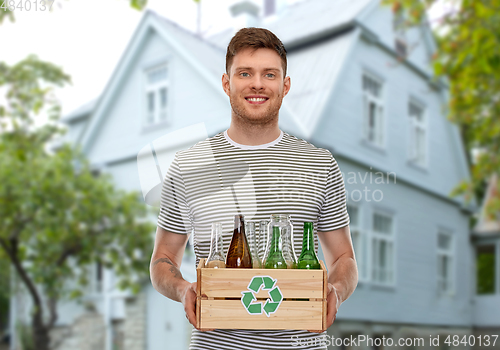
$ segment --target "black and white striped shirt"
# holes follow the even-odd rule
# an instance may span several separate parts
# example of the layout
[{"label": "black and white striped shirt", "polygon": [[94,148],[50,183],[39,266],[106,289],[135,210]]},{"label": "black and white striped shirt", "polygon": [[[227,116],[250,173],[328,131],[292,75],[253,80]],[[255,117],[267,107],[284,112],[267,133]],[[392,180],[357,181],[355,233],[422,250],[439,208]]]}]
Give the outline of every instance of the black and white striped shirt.
[{"label": "black and white striped shirt", "polygon": [[[179,234],[192,234],[197,265],[200,259],[208,257],[212,222],[219,221],[223,224],[224,249],[226,253],[233,233],[234,215],[243,214],[246,221],[270,220],[270,214],[290,214],[293,222],[294,244],[295,252],[299,255],[302,247],[303,221],[313,221],[315,230],[324,232],[336,230],[349,224],[343,179],[337,163],[330,152],[283,132],[275,141],[264,145],[250,146],[237,144],[224,132],[200,142],[187,150],[178,152],[165,178],[162,189],[158,225],[167,231]],[[190,349],[303,349],[326,349],[313,341],[307,347],[297,346],[299,338],[301,345],[307,344],[307,339],[317,338],[320,334],[296,330],[273,331],[269,330],[220,330],[201,332],[193,329]],[[315,236],[316,250],[319,242]]]}]

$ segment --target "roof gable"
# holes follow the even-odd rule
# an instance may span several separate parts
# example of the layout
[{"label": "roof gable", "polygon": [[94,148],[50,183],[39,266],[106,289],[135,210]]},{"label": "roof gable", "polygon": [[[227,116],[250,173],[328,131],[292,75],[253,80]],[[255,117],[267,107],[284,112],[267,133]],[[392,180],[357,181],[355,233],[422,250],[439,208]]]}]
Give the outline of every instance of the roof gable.
[{"label": "roof gable", "polygon": [[227,97],[221,88],[217,76],[217,71],[220,71],[220,62],[223,62],[224,52],[208,42],[204,41],[170,21],[158,15],[151,10],[147,10],[130,41],[102,94],[95,105],[95,108],[86,127],[77,143],[81,143],[83,151],[88,151],[93,139],[95,138],[99,126],[102,122],[106,115],[106,110],[121,87],[121,83],[129,73],[135,58],[140,52],[140,48],[146,40],[151,31],[155,32],[163,39],[181,56],[183,60],[189,64],[198,72],[199,76],[217,91],[219,91],[222,99]]},{"label": "roof gable", "polygon": [[498,174],[493,174],[490,178],[484,198],[483,203],[481,208],[479,220],[474,228],[474,233],[481,235],[486,235],[491,234],[500,233],[500,213],[497,213],[496,218],[492,218],[488,217],[486,210],[488,203],[496,198],[498,198],[500,194],[498,186]]}]

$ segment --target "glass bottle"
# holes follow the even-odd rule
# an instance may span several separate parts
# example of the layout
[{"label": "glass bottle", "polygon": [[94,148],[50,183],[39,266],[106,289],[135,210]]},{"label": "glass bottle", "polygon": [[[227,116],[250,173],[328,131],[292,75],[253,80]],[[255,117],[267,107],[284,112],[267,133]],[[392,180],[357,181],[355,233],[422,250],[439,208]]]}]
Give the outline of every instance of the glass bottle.
[{"label": "glass bottle", "polygon": [[261,260],[259,257],[258,250],[258,246],[259,242],[258,237],[256,234],[255,226],[255,222],[251,221],[250,221],[246,223],[246,227],[245,234],[246,234],[249,247],[252,261],[252,264],[253,268],[262,268]]},{"label": "glass bottle", "polygon": [[222,223],[218,222],[213,222],[212,224],[210,253],[205,265],[208,268],[226,268],[225,260],[226,260],[223,250],[222,227]]},{"label": "glass bottle", "polygon": [[252,268],[252,261],[249,248],[247,239],[245,233],[244,215],[235,215],[234,222],[234,230],[230,245],[228,251],[226,261],[226,268]]},{"label": "glass bottle", "polygon": [[279,226],[274,226],[272,232],[271,241],[268,248],[268,254],[265,261],[265,269],[286,269],[287,265],[286,261],[283,256],[282,249],[282,243],[281,230]]},{"label": "glass bottle", "polygon": [[283,257],[287,263],[287,268],[291,269],[296,268],[297,261],[296,256],[294,249],[292,236],[293,234],[293,227],[290,219],[290,215],[284,214],[272,214],[268,229],[270,233],[274,231],[273,227],[279,227],[281,236]]},{"label": "glass bottle", "polygon": [[311,222],[304,222],[304,231],[303,238],[302,251],[299,257],[297,265],[297,269],[321,269],[320,264],[316,254],[314,246],[313,223]]},{"label": "glass bottle", "polygon": [[260,242],[259,247],[259,256],[262,262],[263,266],[265,262],[265,258],[267,255],[267,246],[270,238],[269,235],[268,229],[269,221],[265,220],[261,220],[259,224],[259,238]]}]

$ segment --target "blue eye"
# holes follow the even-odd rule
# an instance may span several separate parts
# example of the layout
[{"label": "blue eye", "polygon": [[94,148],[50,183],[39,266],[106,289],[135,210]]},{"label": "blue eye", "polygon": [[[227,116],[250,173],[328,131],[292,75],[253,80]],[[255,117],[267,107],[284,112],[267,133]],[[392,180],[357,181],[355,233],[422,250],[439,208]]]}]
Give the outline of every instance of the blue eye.
[{"label": "blue eye", "polygon": [[265,74],[271,78],[273,78],[275,75],[271,73],[267,73],[269,74]]},{"label": "blue eye", "polygon": [[[245,72],[241,72],[243,73],[240,73],[240,75],[245,76],[248,76],[249,74]],[[245,75],[245,74],[246,74],[247,75]]]}]

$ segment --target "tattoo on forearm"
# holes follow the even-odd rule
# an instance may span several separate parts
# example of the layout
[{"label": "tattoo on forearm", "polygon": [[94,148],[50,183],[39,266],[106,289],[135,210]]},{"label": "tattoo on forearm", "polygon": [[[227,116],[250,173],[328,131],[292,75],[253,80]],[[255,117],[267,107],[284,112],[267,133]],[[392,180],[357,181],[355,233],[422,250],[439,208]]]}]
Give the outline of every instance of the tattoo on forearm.
[{"label": "tattoo on forearm", "polygon": [[169,271],[173,274],[175,278],[182,277],[182,275],[180,271],[175,265],[169,258],[162,258],[155,260],[153,263],[153,267],[160,263],[166,263],[170,265]]}]

